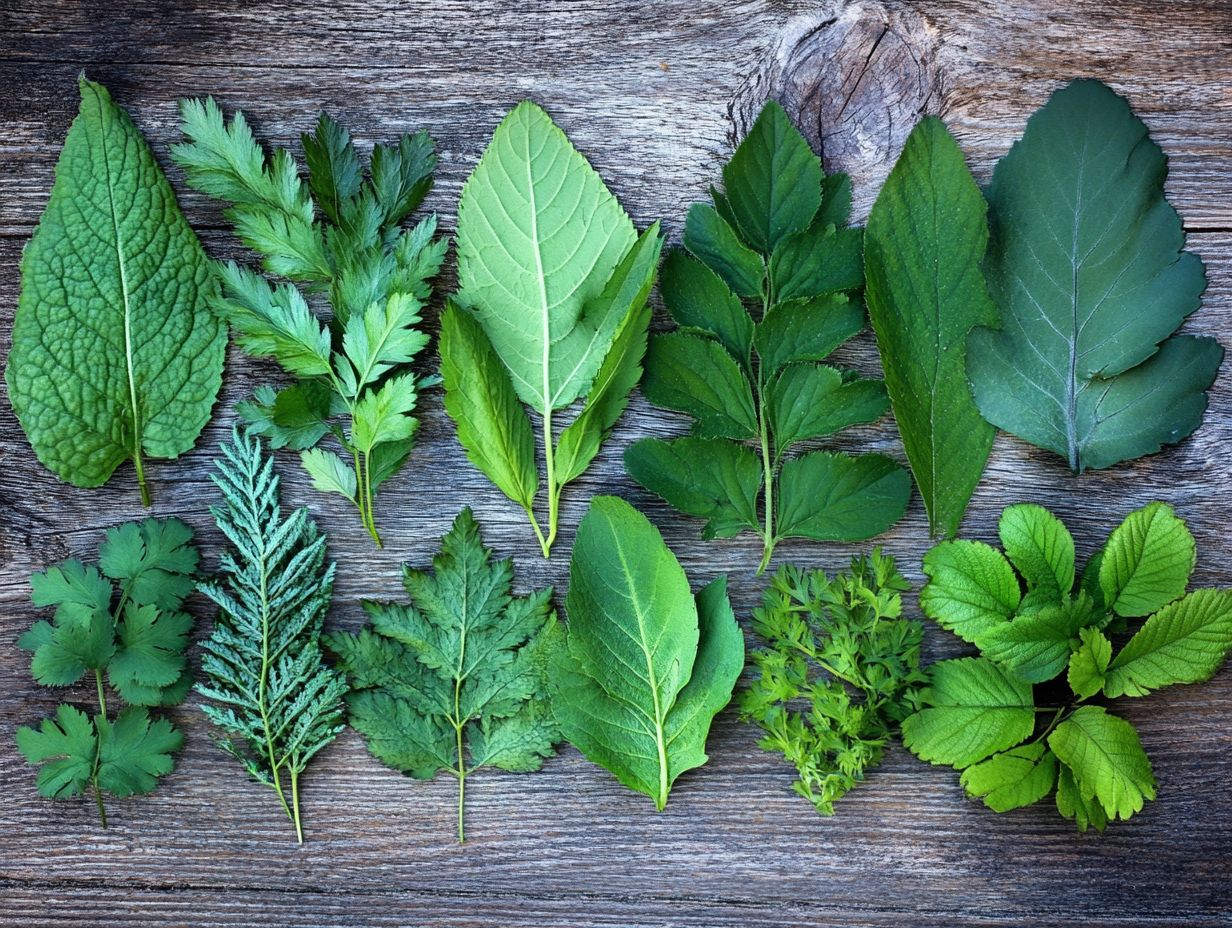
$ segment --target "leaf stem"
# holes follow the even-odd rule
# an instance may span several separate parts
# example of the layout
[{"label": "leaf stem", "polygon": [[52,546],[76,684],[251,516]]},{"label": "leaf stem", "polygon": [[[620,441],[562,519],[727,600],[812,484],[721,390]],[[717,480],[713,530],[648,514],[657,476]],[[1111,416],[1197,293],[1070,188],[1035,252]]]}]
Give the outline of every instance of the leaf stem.
[{"label": "leaf stem", "polygon": [[[757,383],[758,429],[763,469],[764,530],[762,534],[764,543],[763,554],[756,572],[758,576],[763,574],[769,563],[775,546],[774,529],[774,481],[775,463],[771,458],[769,430],[767,424],[764,399],[765,387],[759,365]],[[771,297],[768,293],[763,299],[762,319],[769,310]]]},{"label": "leaf stem", "polygon": [[[101,733],[98,733],[98,725],[96,720],[95,727],[98,736],[93,767],[91,775],[91,781],[102,829],[106,830],[108,825],[105,807],[101,788],[98,780],[99,768],[101,761]],[[107,719],[107,712],[104,687],[101,668],[95,668],[96,686],[101,718]]]},{"label": "leaf stem", "polygon": [[302,845],[303,843],[303,836],[300,812],[300,807],[298,791],[298,766],[297,759],[293,759],[290,774],[290,780],[292,799],[291,806],[292,810],[291,815],[295,827],[297,838],[297,842]]},{"label": "leaf stem", "polygon": [[545,559],[550,558],[550,554],[557,532],[559,505],[559,489],[556,485],[555,464],[555,453],[552,429],[552,410],[548,405],[543,415],[542,420],[545,460],[546,484],[548,496],[548,530],[546,538],[540,541]]},{"label": "leaf stem", "polygon": [[135,446],[133,453],[133,460],[140,493],[141,501],[143,506],[149,508],[152,504],[151,496],[144,472],[143,462],[139,445]]},{"label": "leaf stem", "polygon": [[[269,708],[267,704],[267,691],[270,672],[269,643],[270,632],[269,619],[270,606],[269,602],[268,575],[266,552],[261,551],[260,601],[262,634],[261,639],[261,668],[258,689],[258,706],[260,711],[272,785],[288,818],[297,823],[297,818],[287,801],[280,779],[280,764],[275,756],[273,732],[269,716]],[[294,789],[295,780],[293,775],[292,784]]]}]

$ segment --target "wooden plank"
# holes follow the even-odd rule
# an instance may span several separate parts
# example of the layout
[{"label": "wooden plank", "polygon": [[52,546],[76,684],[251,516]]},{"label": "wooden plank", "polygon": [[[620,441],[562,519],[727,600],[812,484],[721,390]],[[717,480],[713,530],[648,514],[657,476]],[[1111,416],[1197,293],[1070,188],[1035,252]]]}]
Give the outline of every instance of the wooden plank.
[{"label": "wooden plank", "polygon": [[[791,770],[756,747],[756,733],[724,712],[710,741],[711,764],[684,777],[663,814],[568,748],[536,775],[480,775],[468,795],[470,842],[453,843],[453,782],[415,783],[379,766],[349,732],[305,776],[306,846],[298,848],[272,797],[211,745],[198,709],[174,710],[189,736],[177,769],[152,797],[112,804],[113,829],[99,832],[89,803],[50,803],[34,796],[31,771],[10,747],[13,726],[35,720],[64,696],[88,702],[85,688],[57,694],[33,685],[15,639],[37,616],[28,599],[28,574],[70,554],[90,556],[103,528],[142,513],[128,468],[98,491],[64,487],[36,464],[7,402],[0,405],[0,791],[0,926],[107,925],[870,925],[1212,925],[1232,923],[1227,876],[1232,838],[1232,673],[1125,705],[1155,763],[1161,799],[1103,837],[1077,835],[1046,805],[999,817],[964,799],[953,771],[928,767],[899,750],[827,820],[790,792]],[[262,139],[290,143],[324,105],[368,143],[427,126],[439,140],[443,166],[429,204],[451,229],[457,192],[502,111],[524,95],[539,98],[567,128],[642,226],[662,215],[673,238],[766,93],[781,97],[824,146],[831,166],[852,170],[864,210],[916,113],[942,112],[983,178],[1061,77],[1093,73],[1128,93],[1173,161],[1169,188],[1208,267],[1212,286],[1188,330],[1227,337],[1232,330],[1232,76],[1228,61],[1232,8],[1227,3],[1077,3],[673,2],[637,7],[616,2],[538,3],[532,16],[496,2],[346,3],[287,12],[265,5],[206,5],[172,13],[150,0],[135,0],[101,26],[93,6],[8,1],[0,18],[0,117],[0,356],[7,353],[21,247],[47,198],[55,158],[76,104],[71,81],[83,65],[113,87],[162,156],[176,136],[175,98],[205,91],[252,113]],[[341,566],[331,623],[357,628],[360,598],[399,596],[398,564],[424,564],[460,506],[473,505],[490,545],[515,558],[519,588],[565,583],[571,534],[591,494],[617,491],[661,526],[696,585],[730,572],[734,605],[744,621],[760,596],[754,539],[701,543],[697,523],[674,514],[624,477],[619,454],[635,436],[680,433],[684,422],[636,400],[592,470],[567,492],[557,556],[544,562],[520,513],[465,462],[436,393],[427,395],[418,451],[381,500],[387,550],[376,553],[350,510],[312,491],[290,455],[280,458],[288,503],[311,505]],[[1002,436],[963,531],[991,541],[1001,506],[1027,498],[1047,504],[1070,522],[1085,556],[1126,511],[1157,497],[1172,502],[1193,525],[1200,552],[1196,584],[1232,585],[1223,510],[1232,464],[1223,446],[1232,414],[1232,383],[1218,382],[1204,428],[1188,442],[1144,461],[1075,479],[1057,459]],[[272,376],[273,366],[232,353],[218,413],[196,449],[176,462],[151,462],[156,515],[180,515],[196,529],[212,565],[220,540],[204,509],[213,450],[229,431],[234,403]],[[929,539],[917,500],[904,521],[881,539],[915,584]],[[239,256],[211,203],[187,193],[182,203],[213,255]],[[788,542],[778,556],[837,570],[851,557],[846,546]],[[847,433],[834,446],[902,453],[890,422]],[[930,627],[928,658],[961,653],[954,639]],[[844,360],[874,372],[877,354],[864,336]],[[199,635],[209,619],[198,602]]]}]

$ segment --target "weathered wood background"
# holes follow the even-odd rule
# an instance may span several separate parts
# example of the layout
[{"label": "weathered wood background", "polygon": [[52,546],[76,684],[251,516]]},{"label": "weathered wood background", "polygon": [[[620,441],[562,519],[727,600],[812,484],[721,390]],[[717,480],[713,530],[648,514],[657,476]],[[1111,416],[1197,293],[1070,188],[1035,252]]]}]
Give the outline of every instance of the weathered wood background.
[{"label": "weathered wood background", "polygon": [[[1161,796],[1130,823],[1081,837],[1047,805],[999,816],[963,798],[954,772],[927,767],[899,749],[826,820],[791,792],[792,770],[756,747],[756,733],[724,712],[711,737],[711,763],[681,780],[663,814],[568,748],[536,775],[480,775],[470,792],[467,846],[453,843],[453,781],[413,782],[377,764],[349,732],[311,767],[303,794],[308,843],[299,848],[275,801],[211,744],[198,709],[175,710],[189,737],[176,770],[150,798],[112,804],[112,829],[99,831],[91,804],[41,801],[12,741],[13,728],[47,714],[59,696],[32,685],[16,639],[37,617],[28,600],[28,573],[71,554],[91,555],[103,528],[143,514],[127,467],[105,488],[87,492],[59,484],[37,464],[5,400],[0,407],[0,925],[385,926],[991,926],[1232,925],[1232,669],[1205,686],[1177,688],[1125,706],[1154,761]],[[778,96],[824,151],[829,168],[851,171],[862,218],[911,125],[924,112],[945,116],[982,180],[1048,94],[1071,76],[1098,76],[1129,97],[1171,159],[1169,189],[1211,277],[1204,307],[1186,327],[1232,340],[1232,3],[1040,0],[885,2],[539,2],[348,0],[324,5],[133,0],[120,4],[3,0],[0,20],[0,353],[7,352],[22,247],[47,199],[55,159],[77,104],[74,77],[83,67],[129,109],[162,160],[177,134],[176,98],[209,93],[250,115],[262,140],[291,144],[325,107],[367,144],[426,126],[439,142],[442,168],[429,204],[451,230],[457,191],[503,112],[524,96],[544,103],[598,168],[641,227],[659,216],[678,238],[687,205],[701,197],[766,95]],[[466,463],[436,395],[426,397],[419,450],[380,500],[387,550],[376,554],[351,511],[311,491],[290,458],[282,461],[290,501],[313,507],[341,566],[332,621],[342,628],[361,624],[360,597],[398,595],[398,563],[424,563],[461,505],[474,506],[490,545],[516,559],[521,587],[565,581],[572,529],[593,492],[616,491],[646,510],[678,552],[696,585],[727,571],[743,618],[758,598],[755,540],[700,543],[697,524],[674,515],[624,477],[619,453],[637,434],[679,432],[683,424],[636,401],[592,471],[568,492],[557,556],[545,564],[519,512]],[[1232,382],[1224,372],[1202,431],[1181,446],[1139,463],[1074,479],[1057,460],[1003,436],[965,523],[966,534],[991,539],[1000,507],[1020,499],[1045,502],[1075,526],[1084,555],[1126,511],[1157,497],[1174,503],[1199,539],[1199,584],[1232,584],[1227,522]],[[212,494],[205,475],[237,401],[273,372],[233,352],[218,413],[194,452],[175,462],[151,462],[156,515],[178,515],[196,528],[212,564],[219,540],[203,507]],[[915,582],[928,539],[919,501],[883,542]],[[187,214],[214,255],[236,254],[215,206],[188,192],[171,168]],[[790,542],[778,556],[836,569],[853,553],[845,547]],[[890,421],[844,439],[902,454]],[[953,640],[931,628],[929,657],[955,652]],[[868,339],[850,353],[857,364],[876,366]]]}]

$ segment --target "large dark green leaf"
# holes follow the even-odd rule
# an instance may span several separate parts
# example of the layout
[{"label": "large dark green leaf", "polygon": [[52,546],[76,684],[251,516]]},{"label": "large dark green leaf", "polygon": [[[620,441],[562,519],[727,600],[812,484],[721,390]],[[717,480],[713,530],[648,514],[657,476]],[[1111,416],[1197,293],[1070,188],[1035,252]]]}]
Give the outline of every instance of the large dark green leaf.
[{"label": "large dark green leaf", "polygon": [[1223,351],[1213,339],[1172,335],[1185,318],[1197,309],[1206,278],[1200,258],[1183,250],[1185,238],[1179,217],[1164,197],[1166,158],[1124,100],[1098,81],[1079,80],[1058,91],[1028,122],[1026,132],[997,166],[988,193],[991,236],[987,264],[988,286],[1002,313],[1002,330],[978,329],[970,335],[968,369],[977,405],[988,421],[1032,443],[1064,456],[1075,471],[1105,467],[1154,452],[1191,434],[1200,423]]}]

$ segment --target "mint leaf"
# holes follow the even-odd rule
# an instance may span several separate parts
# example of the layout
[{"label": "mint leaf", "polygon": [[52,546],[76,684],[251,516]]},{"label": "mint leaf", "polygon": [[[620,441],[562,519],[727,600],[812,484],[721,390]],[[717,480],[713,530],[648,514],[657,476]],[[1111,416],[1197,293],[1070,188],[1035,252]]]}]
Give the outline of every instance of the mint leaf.
[{"label": "mint leaf", "polygon": [[1186,525],[1167,504],[1155,502],[1132,513],[1113,532],[1102,550],[1098,574],[1099,583],[1108,608],[1119,616],[1136,617],[1151,614],[1183,594],[1196,561],[1196,544]]},{"label": "mint leaf", "polygon": [[923,571],[929,579],[920,595],[920,609],[942,627],[968,642],[975,643],[981,635],[1007,622],[1020,606],[1021,594],[1017,578],[1005,556],[989,545],[977,541],[957,540],[935,545],[923,558]]},{"label": "mint leaf", "polygon": [[10,400],[39,460],[61,479],[82,488],[103,485],[121,462],[132,459],[144,504],[149,504],[143,457],[174,458],[190,449],[208,420],[221,383],[227,334],[205,304],[214,289],[204,251],[177,206],[173,191],[136,126],[103,86],[82,77],[78,80],[82,103],[61,152],[49,203],[22,257],[22,284],[5,374]]},{"label": "mint leaf", "polygon": [[998,164],[987,192],[991,232],[986,271],[990,290],[1004,320],[1000,330],[976,329],[969,338],[968,369],[977,406],[990,423],[1064,457],[1074,471],[1104,467],[1152,453],[1191,434],[1199,426],[1224,351],[1214,339],[1172,335],[1185,318],[1198,308],[1206,280],[1201,259],[1184,250],[1182,222],[1164,197],[1166,158],[1124,99],[1096,80],[1078,80],[1058,91],[1028,121],[1025,133]]},{"label": "mint leaf", "polygon": [[1150,762],[1143,750],[1136,731],[1128,722],[1109,714],[1101,707],[1088,705],[1078,708],[1049,735],[1047,744],[1072,773],[1078,793],[1084,801],[1096,800],[1110,820],[1127,819],[1142,808],[1145,800],[1155,798],[1156,788]]},{"label": "mint leaf", "polygon": [[1052,791],[1057,778],[1057,761],[1055,755],[1041,742],[1033,742],[997,754],[986,760],[968,767],[963,771],[960,782],[969,797],[981,799],[994,812],[1004,812],[1034,804]]},{"label": "mint leaf", "polygon": [[903,744],[923,760],[962,769],[1016,745],[1031,735],[1035,721],[1035,710],[1030,686],[1008,675],[992,661],[982,658],[964,658],[938,662],[928,669],[930,684],[921,695],[922,709],[902,722]]},{"label": "mint leaf", "polygon": [[957,145],[940,119],[927,118],[914,127],[870,214],[865,236],[866,300],[885,370],[886,384],[909,462],[924,502],[933,536],[954,536],[991,451],[995,430],[982,419],[971,398],[966,375],[966,338],[975,325],[994,325],[998,318],[980,270],[987,242],[986,205]]},{"label": "mint leaf", "polygon": [[1210,678],[1222,664],[1232,647],[1232,592],[1224,590],[1198,590],[1168,605],[1150,617],[1109,663],[1105,657],[1106,675],[1102,687],[1106,696],[1143,696],[1156,689],[1175,684],[1200,682]]},{"label": "mint leaf", "polygon": [[553,711],[564,735],[590,760],[610,770],[623,784],[652,798],[659,810],[665,806],[670,788],[681,773],[706,762],[705,743],[714,715],[729,701],[744,658],[743,638],[727,600],[725,582],[719,579],[693,597],[685,574],[657,531],[641,514],[619,498],[598,496],[579,526],[570,567],[570,583],[566,603],[569,621],[563,643],[553,653],[551,671]]}]

